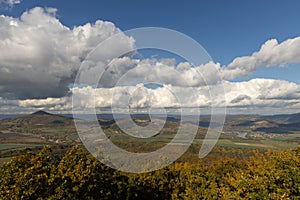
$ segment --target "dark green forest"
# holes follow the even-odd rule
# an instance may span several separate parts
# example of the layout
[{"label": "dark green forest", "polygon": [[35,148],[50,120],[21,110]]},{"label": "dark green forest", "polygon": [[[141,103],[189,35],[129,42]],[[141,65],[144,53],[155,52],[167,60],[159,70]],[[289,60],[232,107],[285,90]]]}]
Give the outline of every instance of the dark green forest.
[{"label": "dark green forest", "polygon": [[[236,156],[219,156],[204,163],[201,159],[197,162],[177,162],[165,168],[150,173],[138,174],[127,174],[112,169],[104,165],[89,154],[81,147],[73,147],[64,154],[59,156],[53,152],[50,146],[45,146],[39,153],[28,150],[24,150],[20,156],[14,157],[11,161],[4,164],[0,170],[0,199],[96,199],[300,199],[300,147],[294,149],[282,151],[266,151],[250,150],[249,157],[241,159]],[[233,148],[226,151],[234,155],[237,150]]]}]

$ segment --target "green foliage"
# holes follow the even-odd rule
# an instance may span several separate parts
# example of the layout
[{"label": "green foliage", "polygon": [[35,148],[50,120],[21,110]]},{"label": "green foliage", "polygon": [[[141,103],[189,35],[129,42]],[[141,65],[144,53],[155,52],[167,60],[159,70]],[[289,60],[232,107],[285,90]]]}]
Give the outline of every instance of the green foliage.
[{"label": "green foliage", "polygon": [[82,197],[88,197],[92,199],[98,198],[105,199],[112,199],[118,197],[118,188],[117,181],[119,177],[115,175],[115,172],[111,169],[102,164],[92,157],[86,156],[82,149],[77,148],[79,147],[75,147],[69,150],[57,166],[57,170],[52,179],[55,188],[53,196],[52,195],[53,199],[82,199]]},{"label": "green foliage", "polygon": [[[207,163],[176,163],[166,168],[149,173],[141,174],[124,174],[107,167],[78,147],[74,147],[70,150],[60,159],[53,155],[50,147],[46,146],[38,155],[26,150],[23,155],[14,158],[0,169],[0,199],[145,199],[259,199],[300,199],[300,147],[286,151],[271,151],[263,153],[256,150],[249,150],[247,159],[243,159],[231,157],[223,157]],[[226,155],[237,154],[234,149],[230,150],[226,149]]]},{"label": "green foliage", "polygon": [[23,155],[13,159],[1,168],[0,183],[0,199],[84,199],[112,199],[116,199],[122,190],[118,188],[123,185],[123,178],[126,183],[126,177],[120,175],[111,169],[105,166],[92,157],[86,155],[81,148],[75,147],[68,151],[60,161],[56,159],[51,153],[51,148],[47,145],[39,154],[35,155],[29,151],[28,151]]},{"label": "green foliage", "polygon": [[14,158],[9,162],[4,165],[1,169],[1,173],[0,177],[1,181],[0,188],[0,197],[7,199],[33,199],[42,198],[47,191],[50,186],[49,179],[53,169],[55,169],[54,164],[56,163],[51,156],[51,148],[47,145],[39,154],[35,155],[30,152],[31,151],[26,151],[24,155]]}]

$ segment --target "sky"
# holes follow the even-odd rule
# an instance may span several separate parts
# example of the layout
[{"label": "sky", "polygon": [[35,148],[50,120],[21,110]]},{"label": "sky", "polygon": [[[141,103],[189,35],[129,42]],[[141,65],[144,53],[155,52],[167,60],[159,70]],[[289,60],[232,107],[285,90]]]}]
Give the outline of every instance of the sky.
[{"label": "sky", "polygon": [[[221,107],[226,106],[229,113],[270,114],[299,112],[300,104],[300,67],[300,24],[300,2],[296,0],[280,1],[267,0],[263,1],[216,0],[192,1],[145,1],[131,0],[125,1],[117,0],[107,1],[91,0],[87,1],[53,0],[0,0],[0,72],[0,113],[27,112],[42,109],[54,112],[72,112],[71,96],[75,93],[86,99],[93,91],[97,90],[96,103],[97,108],[108,108],[112,103],[111,94],[116,92],[120,102],[129,94],[139,93],[133,98],[131,108],[158,107],[175,107],[179,105],[170,91],[175,91],[185,103],[183,107],[207,107],[213,104]],[[82,61],[97,44],[116,33],[122,33],[127,30],[142,27],[161,27],[176,30],[192,38],[203,46],[213,61],[201,66],[192,66],[187,63],[179,63],[162,58],[166,55],[155,55],[153,59],[130,57],[119,58],[108,64],[114,73],[104,75],[102,87],[96,89],[91,87],[81,88],[70,87],[74,80]],[[219,87],[219,84],[209,71],[217,68],[223,80],[222,85],[225,91],[225,98],[218,95],[210,98],[204,86],[202,78],[192,72],[196,69],[201,71],[206,70],[204,74],[213,90]],[[130,70],[130,84],[120,88],[113,86],[116,80],[123,76],[126,70]],[[138,84],[142,79],[161,82],[163,86],[159,88],[148,88]],[[120,48],[131,48],[135,42],[129,37],[123,34],[121,43],[115,44]],[[83,108],[90,106],[85,99]],[[112,48],[108,51],[113,54],[116,50]],[[179,78],[175,73],[180,70]]]}]

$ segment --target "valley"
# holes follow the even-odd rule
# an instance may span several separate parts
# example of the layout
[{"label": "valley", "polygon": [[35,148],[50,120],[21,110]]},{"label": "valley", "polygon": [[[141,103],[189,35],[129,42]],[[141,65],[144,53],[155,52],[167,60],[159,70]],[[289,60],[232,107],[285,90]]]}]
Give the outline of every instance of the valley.
[{"label": "valley", "polygon": [[[4,119],[0,120],[0,163],[7,161],[11,157],[19,154],[22,149],[29,148],[34,151],[40,151],[44,145],[52,145],[55,152],[62,153],[74,145],[83,145],[78,135],[71,115],[66,116],[53,114],[42,111],[37,112],[27,115]],[[253,115],[241,115],[227,116],[222,133],[215,148],[232,148],[245,150],[250,149],[276,149],[281,150],[294,148],[300,144],[300,114],[263,116]],[[131,119],[121,117],[117,123],[110,114],[98,115],[98,121],[107,138],[116,145],[128,151],[135,152],[151,152],[163,147],[173,139],[177,132],[180,124],[180,116],[171,115],[167,117],[166,123],[160,116],[150,119],[149,115],[132,115],[133,121],[139,126],[144,127],[148,125],[151,120],[159,125],[163,125],[163,128],[149,138],[139,138],[128,135],[121,130],[118,125],[122,124],[122,127],[131,122]],[[183,123],[185,131],[197,129],[197,133],[190,148],[180,159],[186,161],[191,160],[191,162],[197,160],[198,152],[204,139],[209,126],[210,116],[204,116],[199,119],[199,124],[191,123]],[[128,132],[136,131],[129,127]],[[154,131],[150,127],[149,131]],[[188,116],[192,118],[196,116]]]}]

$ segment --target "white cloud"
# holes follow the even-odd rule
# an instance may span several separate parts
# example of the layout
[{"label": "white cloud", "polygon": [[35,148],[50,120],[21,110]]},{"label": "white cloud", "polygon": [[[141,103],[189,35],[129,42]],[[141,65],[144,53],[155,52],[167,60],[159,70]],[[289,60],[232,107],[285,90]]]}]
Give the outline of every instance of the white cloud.
[{"label": "white cloud", "polygon": [[300,85],[286,81],[269,79],[254,79],[244,82],[231,82],[225,81],[224,86],[226,93],[226,105],[230,107],[249,107],[253,106],[260,107],[264,106],[275,107],[282,107],[283,110],[285,106],[289,106],[300,102]]},{"label": "white cloud", "polygon": [[22,107],[51,107],[57,105],[62,105],[67,104],[69,100],[68,97],[64,97],[60,98],[53,98],[39,99],[35,99],[19,100],[19,101],[18,105]]},{"label": "white cloud", "polygon": [[80,94],[81,98],[80,104],[85,105],[82,107],[88,107],[93,106],[92,101],[93,93],[95,96],[96,108],[115,106],[120,107],[129,106],[131,108],[155,107],[153,108],[174,107],[183,107],[187,108],[200,107],[204,109],[213,105],[219,107],[227,106],[238,110],[243,107],[245,108],[258,107],[276,107],[282,109],[297,105],[299,110],[300,100],[300,86],[294,83],[279,80],[267,79],[255,79],[245,82],[233,82],[225,81],[223,85],[226,93],[225,100],[221,92],[218,92],[221,86],[219,85],[214,85],[209,88],[205,86],[195,87],[183,87],[168,85],[154,89],[147,88],[142,84],[135,86],[128,86],[109,88],[93,88],[89,87],[83,88],[75,88],[71,91]]},{"label": "white cloud", "polygon": [[[218,71],[221,65],[210,62],[204,65],[194,67],[190,63],[186,62],[180,63],[177,66],[174,61],[172,62],[168,59],[147,59],[141,60],[135,59],[131,59],[127,57],[117,58],[113,59],[109,65],[108,64],[109,68],[105,72],[100,80],[100,84],[105,87],[113,87],[117,85],[135,85],[138,83],[148,83],[169,84],[174,86],[189,87],[196,87],[206,85],[216,84],[221,81]],[[92,72],[88,74],[94,74]],[[88,70],[92,71],[91,69]]]},{"label": "white cloud", "polygon": [[237,57],[227,66],[221,67],[221,72],[224,79],[228,80],[232,80],[239,77],[244,77],[249,75],[263,67],[270,67],[283,66],[294,63],[300,63],[300,36],[295,38],[286,40],[280,43],[275,39],[269,40],[262,45],[259,51],[255,52],[250,56]]},{"label": "white cloud", "polygon": [[74,78],[81,62],[92,49],[100,42],[106,39],[113,34],[120,33],[120,42],[115,41],[112,49],[106,49],[106,54],[113,53],[116,49],[131,48],[134,44],[134,40],[126,36],[112,23],[98,20],[93,24],[88,23],[84,25],[75,27],[71,29],[63,25],[56,17],[56,9],[48,8],[44,9],[37,7],[22,14],[21,18],[14,18],[1,15],[0,20],[0,87],[1,95],[10,98],[36,98],[59,97],[64,96],[69,90],[68,85],[74,81]]},{"label": "white cloud", "polygon": [[[79,94],[78,104],[83,108],[93,108],[92,94],[96,92],[96,108],[109,108],[112,104],[123,107],[129,104],[131,108],[136,109],[151,107],[159,108],[164,107],[187,107],[191,110],[195,107],[208,107],[213,104],[221,107],[226,105],[231,109],[238,111],[242,109],[268,107],[286,109],[300,109],[300,89],[298,84],[280,80],[262,79],[255,79],[244,82],[228,82],[236,78],[246,76],[263,67],[284,66],[288,64],[300,62],[300,37],[292,39],[279,43],[275,39],[267,41],[258,51],[249,56],[238,57],[227,66],[212,62],[198,66],[193,66],[187,62],[176,64],[175,59],[133,59],[129,57],[114,58],[108,65],[107,59],[119,53],[134,49],[134,38],[127,37],[112,23],[98,20],[93,24],[89,23],[72,28],[63,25],[56,16],[57,9],[53,8],[41,8],[37,7],[26,12],[19,18],[0,15],[0,89],[1,95],[0,99],[1,111],[5,112],[10,109],[22,109],[26,111],[36,109],[71,112],[72,106],[70,94]],[[84,87],[78,88],[68,88],[73,83],[81,63],[87,55],[98,44],[116,33],[120,33],[118,40],[97,54],[100,62],[94,63],[90,60],[86,62],[87,66],[91,66],[83,77],[90,82],[98,79],[96,71],[100,67],[106,70],[99,83],[103,88]],[[163,86],[152,90],[139,83],[158,83]],[[226,98],[222,96],[218,71],[225,80],[223,84],[225,90]],[[210,97],[211,92],[216,95]]]},{"label": "white cloud", "polygon": [[[186,108],[192,110],[195,106],[205,110],[212,105],[219,107],[226,106],[232,111],[237,113],[243,110],[245,115],[248,112],[254,112],[265,114],[265,110],[269,108],[279,109],[283,112],[300,109],[300,85],[285,81],[269,79],[254,79],[246,82],[233,82],[225,81],[223,85],[226,92],[226,98],[224,99],[221,93],[217,92],[221,88],[217,85],[212,86],[210,91],[208,87],[203,86],[199,87],[188,87],[188,88],[169,85],[154,89],[150,89],[141,84],[134,86],[127,86],[108,88],[93,88],[89,86],[78,88],[72,88],[72,93],[77,95],[76,107],[81,107],[81,109],[92,109],[94,106],[93,101],[95,97],[95,106],[97,110],[103,108],[110,108],[112,105],[123,109],[129,106],[132,109],[146,109],[150,107],[155,108],[171,107],[180,108]],[[70,114],[72,107],[72,101],[71,97],[62,97],[60,98],[34,99],[12,101],[2,100],[2,105],[6,104],[14,104],[24,108],[41,109],[57,111],[64,111]],[[214,95],[210,96],[212,91],[215,91]],[[244,109],[250,109],[247,111]]]}]

